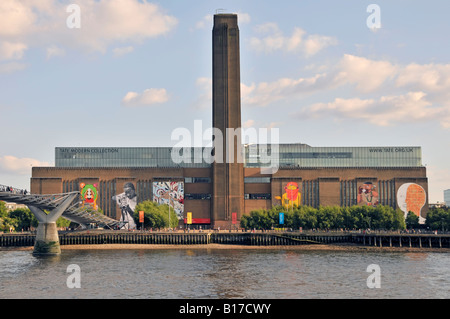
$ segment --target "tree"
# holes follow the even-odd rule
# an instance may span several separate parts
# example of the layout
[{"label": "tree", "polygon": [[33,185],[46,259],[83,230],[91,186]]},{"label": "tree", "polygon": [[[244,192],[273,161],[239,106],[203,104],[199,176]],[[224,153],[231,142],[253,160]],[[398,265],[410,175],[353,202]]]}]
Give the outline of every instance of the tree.
[{"label": "tree", "polygon": [[17,227],[17,220],[13,218],[10,217],[7,209],[6,206],[5,202],[1,201],[0,202],[0,231],[5,232],[3,231],[9,232],[11,228],[15,230]]},{"label": "tree", "polygon": [[331,206],[322,206],[318,208],[314,208],[309,206],[295,206],[291,209],[287,210],[280,206],[274,206],[268,210],[262,209],[251,211],[249,215],[245,215],[241,217],[241,227],[248,229],[269,229],[273,225],[278,225],[278,217],[280,212],[285,212],[285,227],[290,227],[297,229],[301,227],[307,229],[319,228],[322,229],[340,229],[344,228],[351,229],[367,229],[365,228],[394,230],[401,229],[405,229],[405,221],[402,211],[388,206],[379,205],[375,207],[371,206],[353,206],[349,207]]},{"label": "tree", "polygon": [[448,230],[450,227],[450,212],[449,208],[440,208],[432,207],[428,212],[425,223],[426,226],[433,230]]},{"label": "tree", "polygon": [[59,217],[56,222],[57,227],[60,228],[66,228],[70,226],[71,222],[71,221],[63,217]]},{"label": "tree", "polygon": [[1,201],[0,202],[0,218],[4,217],[8,217],[8,213],[5,202]]},{"label": "tree", "polygon": [[408,212],[405,222],[407,228],[418,228],[419,224],[419,216],[418,216],[414,213],[411,211]]},{"label": "tree", "polygon": [[151,228],[155,228],[159,229],[168,227],[175,228],[178,226],[178,217],[175,212],[171,207],[170,212],[170,226],[169,223],[169,206],[164,204],[165,205],[159,205],[155,202],[151,201],[143,201],[136,206],[135,212],[133,217],[138,225],[139,219],[139,211],[144,211],[144,227]]},{"label": "tree", "polygon": [[353,229],[357,228],[357,220],[352,211],[350,208],[351,207],[341,207],[341,211],[343,222],[343,228],[346,229]]},{"label": "tree", "polygon": [[5,203],[6,202],[0,201],[0,231],[3,232],[9,232],[11,228],[15,230],[17,227],[17,220],[15,219],[10,217]]},{"label": "tree", "polygon": [[262,209],[260,209],[258,210],[251,211],[249,215],[245,215],[241,217],[241,227],[245,228],[246,229],[259,229],[257,230],[266,229],[270,229],[275,221],[270,217],[268,212]]},{"label": "tree", "polygon": [[393,211],[394,213],[394,219],[392,227],[392,229],[396,229],[403,230],[406,228],[406,225],[403,211],[398,208]]},{"label": "tree", "polygon": [[36,227],[38,226],[38,222],[33,213],[27,208],[17,208],[9,213],[10,217],[16,220],[17,220],[17,229],[20,230],[29,230],[31,226],[32,227]]}]

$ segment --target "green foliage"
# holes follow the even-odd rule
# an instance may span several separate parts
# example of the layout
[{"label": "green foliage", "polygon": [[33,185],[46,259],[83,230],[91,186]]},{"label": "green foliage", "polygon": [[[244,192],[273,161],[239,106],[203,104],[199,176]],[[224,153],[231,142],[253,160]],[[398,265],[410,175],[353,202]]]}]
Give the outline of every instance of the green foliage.
[{"label": "green foliage", "polygon": [[428,212],[425,224],[428,227],[433,230],[449,230],[450,228],[450,208],[448,207],[440,208],[432,207]]},{"label": "green foliage", "polygon": [[139,218],[139,211],[144,211],[144,228],[155,228],[159,229],[168,227],[172,228],[176,228],[178,225],[178,218],[173,208],[170,208],[170,226],[169,223],[169,205],[159,205],[152,201],[143,201],[136,206],[134,215],[133,217],[138,227],[140,227]]},{"label": "green foliage", "polygon": [[9,232],[10,228],[14,229],[14,231],[17,227],[18,223],[16,219],[10,217],[9,213],[6,207],[6,204],[2,201],[0,201],[0,231],[3,232]]},{"label": "green foliage", "polygon": [[0,218],[7,217],[8,217],[8,213],[5,202],[1,201],[0,202]]},{"label": "green foliage", "polygon": [[[18,208],[14,210],[8,212],[4,202],[0,202],[0,231],[5,232],[9,232],[11,227],[15,231],[28,231],[32,228],[37,228],[38,222],[33,213],[27,208]],[[70,225],[70,221],[62,217],[60,217],[56,222],[57,227],[67,227]]]},{"label": "green foliage", "polygon": [[70,226],[69,225],[71,224],[71,221],[66,219],[63,217],[59,217],[56,222],[56,224],[58,228],[63,228],[61,227],[65,228]]},{"label": "green foliage", "polygon": [[408,228],[418,228],[419,226],[419,216],[418,216],[414,213],[410,211],[410,213],[409,211],[405,220],[407,229]]},{"label": "green foliage", "polygon": [[241,216],[241,227],[248,229],[270,229],[273,227],[279,227],[278,214],[283,211],[285,215],[285,220],[284,227],[296,229],[302,228],[307,229],[319,228],[320,229],[367,229],[365,228],[393,230],[405,229],[406,225],[401,210],[396,210],[388,206],[380,205],[376,207],[366,206],[338,207],[340,206],[323,206],[316,208],[305,206],[294,207],[288,210],[285,209],[281,206],[275,206],[268,210],[261,209],[252,211],[247,215]]},{"label": "green foliage", "polygon": [[14,229],[13,230],[17,229],[17,220],[9,217],[0,217],[0,231],[3,232],[9,232],[10,228]]},{"label": "green foliage", "polygon": [[37,220],[31,211],[27,208],[18,208],[9,213],[10,217],[16,219],[17,221],[17,230],[29,230],[31,226],[36,228],[38,226],[38,222]]}]

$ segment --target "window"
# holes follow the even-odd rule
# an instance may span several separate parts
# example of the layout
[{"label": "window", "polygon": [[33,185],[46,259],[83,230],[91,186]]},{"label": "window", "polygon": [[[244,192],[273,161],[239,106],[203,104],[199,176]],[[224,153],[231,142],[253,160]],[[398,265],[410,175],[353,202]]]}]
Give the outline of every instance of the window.
[{"label": "window", "polygon": [[269,193],[264,193],[260,194],[244,194],[244,199],[261,199],[270,200],[271,198],[271,194]]},{"label": "window", "polygon": [[211,194],[207,193],[201,193],[197,194],[185,194],[184,197],[185,200],[210,200],[211,198]]},{"label": "window", "polygon": [[244,183],[270,183],[271,181],[270,177],[245,177],[244,179]]},{"label": "window", "polygon": [[185,177],[185,183],[211,183],[211,179],[208,177]]}]

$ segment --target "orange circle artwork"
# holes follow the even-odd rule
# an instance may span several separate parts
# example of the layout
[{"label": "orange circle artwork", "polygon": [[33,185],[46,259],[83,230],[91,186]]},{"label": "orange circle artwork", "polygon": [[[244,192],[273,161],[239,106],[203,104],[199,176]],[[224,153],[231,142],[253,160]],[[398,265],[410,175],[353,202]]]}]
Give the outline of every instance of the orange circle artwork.
[{"label": "orange circle artwork", "polygon": [[423,188],[416,184],[410,184],[407,189],[405,202],[406,202],[407,211],[411,211],[418,216],[420,216],[420,212],[426,201],[426,196],[425,192]]}]

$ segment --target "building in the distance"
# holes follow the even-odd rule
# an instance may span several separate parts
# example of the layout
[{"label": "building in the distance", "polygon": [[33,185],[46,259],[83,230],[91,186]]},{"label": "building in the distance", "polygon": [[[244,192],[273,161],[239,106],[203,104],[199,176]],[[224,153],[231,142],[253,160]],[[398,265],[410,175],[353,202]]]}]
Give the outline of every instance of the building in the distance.
[{"label": "building in the distance", "polygon": [[444,190],[444,201],[446,206],[449,207],[450,207],[450,189],[446,189],[448,190]]},{"label": "building in the distance", "polygon": [[8,211],[13,211],[17,209],[27,209],[28,207],[26,205],[22,204],[13,203],[9,202],[5,202],[5,206]]},{"label": "building in the distance", "polygon": [[192,224],[210,228],[229,228],[238,223],[241,216],[255,209],[267,209],[275,205],[291,206],[296,205],[322,206],[385,205],[401,209],[406,214],[411,211],[424,219],[428,208],[428,183],[425,168],[422,164],[420,147],[403,146],[395,147],[314,147],[304,144],[261,145],[257,144],[242,145],[238,137],[234,143],[229,143],[225,137],[227,130],[235,131],[241,127],[239,43],[239,32],[236,14],[218,14],[214,16],[213,41],[213,127],[223,133],[224,138],[213,138],[213,148],[188,148],[180,150],[169,147],[56,147],[55,152],[55,167],[32,167],[31,192],[45,194],[59,193],[80,190],[87,204],[99,206],[109,217],[120,218],[128,207],[133,210],[137,203],[146,200],[171,204],[183,225],[188,213],[192,214]]}]

